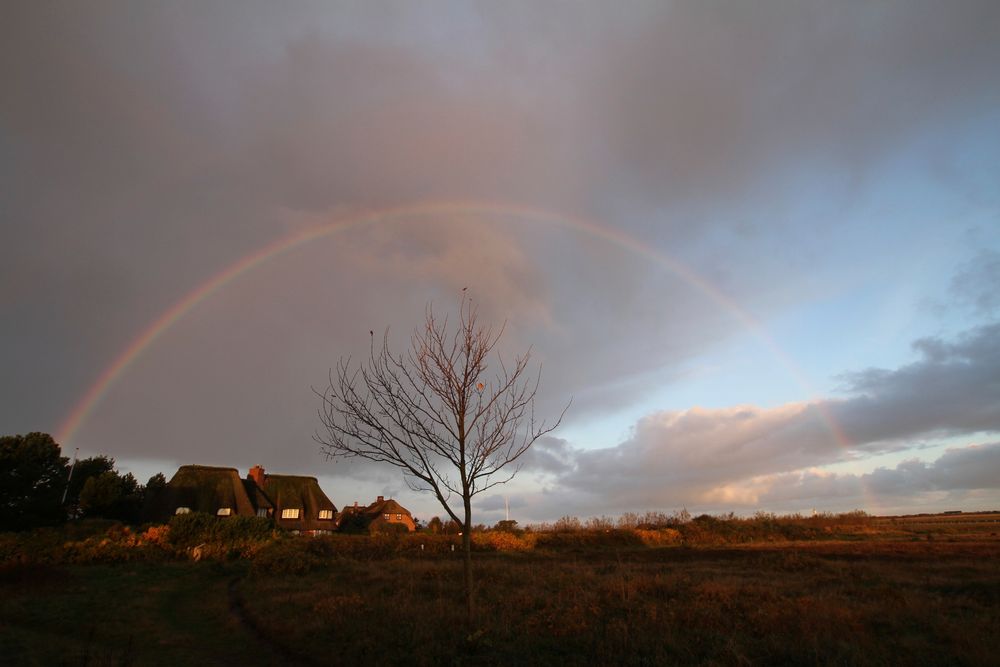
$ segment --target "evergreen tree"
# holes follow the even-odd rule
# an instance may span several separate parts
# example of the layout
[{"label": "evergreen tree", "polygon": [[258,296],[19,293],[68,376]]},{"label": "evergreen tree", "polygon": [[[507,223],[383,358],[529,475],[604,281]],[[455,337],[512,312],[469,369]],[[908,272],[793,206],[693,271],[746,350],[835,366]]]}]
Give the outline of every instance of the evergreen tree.
[{"label": "evergreen tree", "polygon": [[37,526],[55,524],[64,520],[66,516],[60,503],[68,475],[67,459],[61,455],[60,448],[49,434],[33,432],[26,435],[0,436],[0,530],[20,530]]}]

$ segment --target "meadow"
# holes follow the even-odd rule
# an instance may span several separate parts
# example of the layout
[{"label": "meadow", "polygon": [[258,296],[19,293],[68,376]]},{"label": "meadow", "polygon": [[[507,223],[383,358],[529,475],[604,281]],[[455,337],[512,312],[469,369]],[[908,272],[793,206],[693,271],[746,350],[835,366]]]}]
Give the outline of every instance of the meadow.
[{"label": "meadow", "polygon": [[253,549],[229,543],[192,562],[192,547],[171,546],[168,529],[157,529],[150,540],[118,526],[96,527],[94,535],[21,535],[0,540],[0,662],[22,665],[281,665],[403,664],[407,665],[612,664],[996,665],[1000,654],[1000,525],[994,515],[954,517],[726,518],[699,518],[668,527],[602,528],[569,525],[528,532],[488,531],[476,534],[476,618],[469,626],[462,601],[460,556],[449,535],[289,537],[272,535]]}]

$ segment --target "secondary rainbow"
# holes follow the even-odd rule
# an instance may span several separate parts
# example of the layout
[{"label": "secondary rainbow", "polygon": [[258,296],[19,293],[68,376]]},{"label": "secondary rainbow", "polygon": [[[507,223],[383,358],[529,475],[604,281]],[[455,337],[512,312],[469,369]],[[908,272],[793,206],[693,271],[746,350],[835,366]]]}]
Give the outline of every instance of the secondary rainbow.
[{"label": "secondary rainbow", "polygon": [[[506,222],[546,224],[570,229],[618,246],[665,268],[731,314],[760,341],[786,371],[812,396],[814,392],[805,376],[790,357],[784,353],[760,323],[745,309],[686,265],[622,232],[587,220],[530,207],[477,201],[449,201],[445,202],[428,202],[361,213],[326,224],[314,226],[281,238],[238,260],[193,289],[141,332],[100,375],[75,405],[58,430],[57,441],[68,447],[78,431],[104,399],[110,389],[145,351],[186,314],[233,281],[262,265],[307,243],[360,226],[430,216],[476,215],[482,221],[502,219]],[[846,448],[851,444],[821,401],[812,403],[820,411],[826,426],[838,444]]]}]

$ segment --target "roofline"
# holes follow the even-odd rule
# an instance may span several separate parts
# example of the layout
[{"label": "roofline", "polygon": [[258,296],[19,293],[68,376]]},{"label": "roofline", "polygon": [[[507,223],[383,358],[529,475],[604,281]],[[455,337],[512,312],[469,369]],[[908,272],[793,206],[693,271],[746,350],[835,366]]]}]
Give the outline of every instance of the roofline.
[{"label": "roofline", "polygon": [[239,474],[238,469],[233,467],[218,466],[214,466],[198,464],[185,464],[178,467],[178,470],[185,469],[197,469],[217,471],[231,471]]},{"label": "roofline", "polygon": [[[239,474],[239,468],[228,466],[217,466],[201,464],[183,464],[178,467],[178,470],[183,469],[197,469],[223,471],[233,471]],[[311,480],[318,483],[318,478],[314,476],[279,473],[271,473],[261,466],[264,470],[266,477],[279,477]]]},{"label": "roofline", "polygon": [[280,474],[274,474],[265,472],[265,478],[271,477],[276,478],[284,478],[297,479],[310,480],[318,483],[318,479],[313,476],[302,475]]}]

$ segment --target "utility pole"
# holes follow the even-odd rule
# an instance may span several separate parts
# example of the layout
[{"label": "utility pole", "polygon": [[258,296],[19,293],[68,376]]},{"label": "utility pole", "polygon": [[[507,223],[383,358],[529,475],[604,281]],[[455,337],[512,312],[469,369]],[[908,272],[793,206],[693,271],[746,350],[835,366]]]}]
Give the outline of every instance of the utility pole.
[{"label": "utility pole", "polygon": [[70,469],[63,495],[61,504],[65,505],[68,493],[68,491],[73,472],[78,458],[79,446],[75,450],[73,462]]}]

